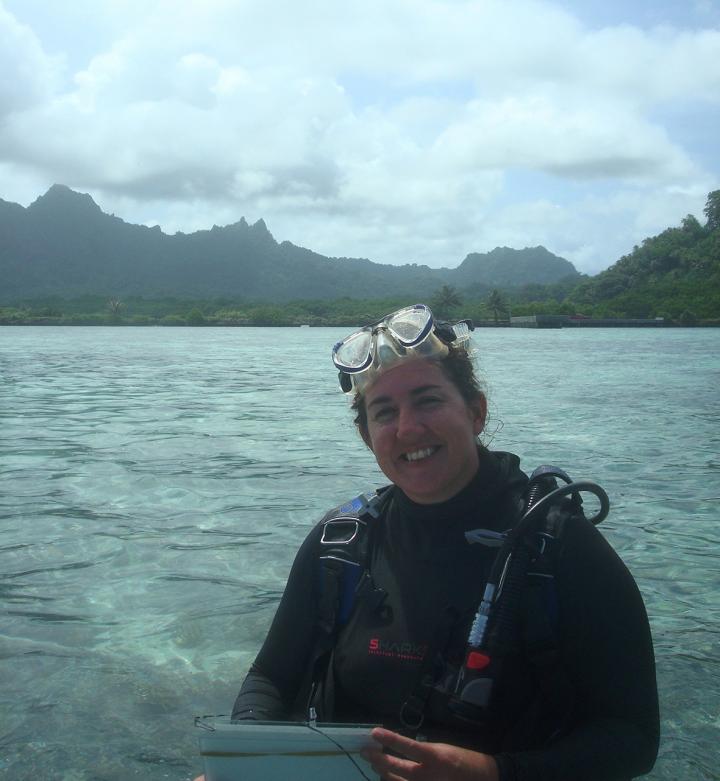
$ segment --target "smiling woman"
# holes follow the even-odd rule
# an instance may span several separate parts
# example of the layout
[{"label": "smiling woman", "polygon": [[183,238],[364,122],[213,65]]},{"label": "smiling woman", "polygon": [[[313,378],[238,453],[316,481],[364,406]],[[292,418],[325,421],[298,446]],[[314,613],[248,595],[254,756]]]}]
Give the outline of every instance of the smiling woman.
[{"label": "smiling woman", "polygon": [[476,437],[483,429],[486,410],[485,398],[480,395],[471,403],[465,402],[456,386],[446,376],[438,362],[424,359],[389,369],[368,389],[361,403],[366,404],[368,423],[361,431],[364,440],[373,453],[383,473],[411,499],[420,504],[438,503],[450,499],[469,483],[479,467]]},{"label": "smiling woman", "polygon": [[270,630],[232,709],[234,720],[313,720],[379,724],[365,758],[382,778],[458,781],[508,779],[621,781],[651,770],[658,748],[658,709],[652,644],[642,598],[623,563],[583,514],[577,492],[587,489],[604,498],[603,490],[587,481],[558,488],[555,478],[571,482],[561,470],[546,467],[527,478],[514,454],[490,451],[476,440],[484,425],[487,403],[468,354],[469,324],[438,324],[427,307],[418,305],[398,311],[340,341],[332,352],[344,391],[353,392],[359,432],[391,484],[372,497],[362,496],[330,511],[310,533],[297,556]]}]

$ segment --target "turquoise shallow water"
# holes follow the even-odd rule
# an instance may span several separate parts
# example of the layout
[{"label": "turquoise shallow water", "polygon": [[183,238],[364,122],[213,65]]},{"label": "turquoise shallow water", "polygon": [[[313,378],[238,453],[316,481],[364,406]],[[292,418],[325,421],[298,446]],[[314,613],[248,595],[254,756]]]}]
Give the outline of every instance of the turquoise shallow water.
[{"label": "turquoise shallow water", "polygon": [[[192,715],[226,712],[267,627],[296,548],[322,510],[384,481],[355,433],[328,359],[329,348],[346,329],[197,329],[7,328],[0,329],[0,600],[0,778],[111,781],[130,778],[189,780],[199,769]],[[610,494],[614,511],[601,528],[634,572],[648,605],[656,646],[663,718],[663,744],[653,779],[720,779],[717,748],[720,734],[720,330],[580,330],[542,331],[485,329],[475,335],[491,398],[490,446],[519,453],[527,469],[547,462],[563,465],[574,477],[597,479]]]}]

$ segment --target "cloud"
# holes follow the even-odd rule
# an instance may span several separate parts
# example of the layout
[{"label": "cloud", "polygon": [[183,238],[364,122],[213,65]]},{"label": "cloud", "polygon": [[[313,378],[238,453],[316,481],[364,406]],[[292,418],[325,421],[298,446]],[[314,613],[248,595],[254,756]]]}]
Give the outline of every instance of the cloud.
[{"label": "cloud", "polygon": [[[45,18],[43,39],[0,6],[0,66],[15,77],[0,86],[0,163],[9,174],[5,199],[43,178],[91,191],[102,206],[133,222],[159,223],[170,232],[263,217],[275,235],[332,255],[364,255],[375,260],[453,265],[469,252],[491,249],[494,243],[521,246],[541,243],[592,268],[607,260],[607,235],[623,236],[654,221],[639,219],[644,211],[664,220],[666,213],[646,206],[657,198],[679,209],[676,219],[697,202],[696,188],[716,182],[716,173],[704,171],[684,139],[665,127],[662,115],[688,103],[716,105],[720,97],[720,30],[621,26],[592,29],[554,3],[529,0],[414,0],[239,4],[228,0],[142,4],[109,0],[101,7],[83,2],[68,8],[61,40],[52,38],[52,52],[67,48],[66,64],[88,50],[85,60],[69,74],[62,60],[47,53],[53,25]],[[544,196],[510,189],[517,170],[544,178],[549,190]],[[623,209],[599,210],[600,193],[622,196]],[[75,46],[71,35],[83,36],[83,13],[101,47],[95,52],[86,36]],[[50,3],[47,14],[62,13]]]},{"label": "cloud", "polygon": [[58,82],[61,64],[57,59],[47,56],[32,30],[22,25],[0,5],[0,73],[4,74],[0,82],[0,122],[5,117],[39,104],[49,96]]},{"label": "cloud", "polygon": [[582,82],[595,93],[611,95],[620,103],[626,100],[637,106],[648,106],[675,100],[705,100],[715,103],[720,102],[720,30],[679,31],[671,28],[663,27],[647,31],[625,25],[591,33],[579,41],[577,49],[577,64],[583,68]]},{"label": "cloud", "polygon": [[498,102],[476,101],[467,106],[464,116],[441,133],[434,148],[452,167],[493,168],[523,168],[543,171],[578,179],[592,179],[598,177],[626,179],[670,177],[684,177],[694,173],[694,166],[682,150],[670,142],[665,132],[629,110],[619,111],[618,107],[605,101],[595,101],[578,105],[574,99],[561,104],[544,97],[531,97],[520,99],[514,97]]}]

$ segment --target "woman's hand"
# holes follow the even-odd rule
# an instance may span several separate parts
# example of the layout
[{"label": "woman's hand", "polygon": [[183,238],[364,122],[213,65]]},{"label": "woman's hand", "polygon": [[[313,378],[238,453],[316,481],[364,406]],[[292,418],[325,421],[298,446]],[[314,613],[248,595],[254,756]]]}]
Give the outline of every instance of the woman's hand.
[{"label": "woman's hand", "polygon": [[442,743],[419,742],[382,728],[375,728],[372,732],[372,737],[380,746],[402,756],[403,758],[382,753],[381,748],[367,749],[362,755],[385,781],[498,781],[498,771],[496,763],[492,756]]}]

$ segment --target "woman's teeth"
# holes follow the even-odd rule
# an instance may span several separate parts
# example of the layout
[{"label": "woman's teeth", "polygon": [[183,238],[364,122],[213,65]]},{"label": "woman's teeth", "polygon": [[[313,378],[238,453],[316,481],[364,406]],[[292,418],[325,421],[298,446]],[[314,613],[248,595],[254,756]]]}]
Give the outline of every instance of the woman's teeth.
[{"label": "woman's teeth", "polygon": [[417,461],[428,457],[432,455],[438,448],[426,448],[411,452],[404,453],[404,458],[408,461]]}]

